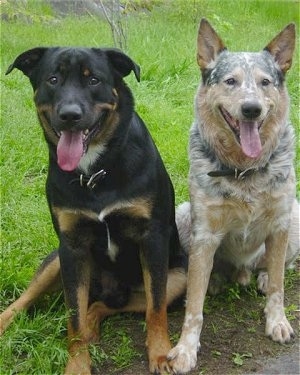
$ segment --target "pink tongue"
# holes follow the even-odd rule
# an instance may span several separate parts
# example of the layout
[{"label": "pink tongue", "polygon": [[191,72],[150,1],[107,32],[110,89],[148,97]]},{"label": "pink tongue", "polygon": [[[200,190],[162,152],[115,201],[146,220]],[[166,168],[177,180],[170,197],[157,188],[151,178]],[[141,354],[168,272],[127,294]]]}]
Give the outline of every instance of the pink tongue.
[{"label": "pink tongue", "polygon": [[65,171],[73,171],[78,165],[83,154],[83,136],[82,132],[77,132],[63,131],[60,137],[57,147],[57,154],[58,164],[61,169]]},{"label": "pink tongue", "polygon": [[257,122],[248,122],[246,121],[242,122],[241,120],[240,125],[240,140],[242,149],[245,155],[251,158],[255,158],[259,156],[261,152],[262,148],[259,134],[258,127],[259,126]]}]

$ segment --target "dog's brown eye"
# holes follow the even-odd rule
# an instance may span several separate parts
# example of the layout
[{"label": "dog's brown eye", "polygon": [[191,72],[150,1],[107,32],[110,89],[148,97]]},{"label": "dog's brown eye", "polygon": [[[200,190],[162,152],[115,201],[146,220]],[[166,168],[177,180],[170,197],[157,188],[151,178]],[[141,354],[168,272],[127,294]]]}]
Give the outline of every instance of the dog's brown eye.
[{"label": "dog's brown eye", "polygon": [[271,82],[267,79],[263,79],[261,83],[263,87],[264,86],[268,86]]},{"label": "dog's brown eye", "polygon": [[236,80],[234,78],[230,78],[226,80],[225,79],[225,83],[230,86],[232,86],[236,84]]},{"label": "dog's brown eye", "polygon": [[48,83],[52,85],[56,85],[58,82],[58,80],[56,76],[52,76],[48,79]]},{"label": "dog's brown eye", "polygon": [[92,85],[96,85],[100,83],[100,80],[99,79],[95,77],[91,77],[89,81],[89,85],[94,86]]}]

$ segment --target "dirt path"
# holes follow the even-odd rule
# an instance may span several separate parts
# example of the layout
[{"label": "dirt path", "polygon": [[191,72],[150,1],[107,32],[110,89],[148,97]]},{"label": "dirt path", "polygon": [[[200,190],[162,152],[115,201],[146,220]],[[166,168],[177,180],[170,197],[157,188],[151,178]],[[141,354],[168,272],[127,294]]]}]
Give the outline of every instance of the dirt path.
[{"label": "dirt path", "polygon": [[[265,303],[265,296],[256,295],[255,289],[232,291],[223,295],[208,298],[205,305],[205,311],[204,322],[201,339],[201,351],[198,357],[198,366],[190,375],[198,375],[202,374],[215,375],[268,374],[295,375],[300,374],[299,363],[299,294],[300,282],[299,276],[293,281],[293,285],[286,288],[285,297],[288,317],[295,331],[296,337],[292,342],[286,345],[276,344],[264,335],[265,320],[263,310]],[[131,337],[134,349],[139,355],[126,369],[118,370],[109,358],[95,370],[93,374],[102,375],[114,374],[123,375],[143,375],[149,374],[144,343],[145,335],[143,331],[144,316],[128,314],[114,322],[114,330],[120,330],[125,329]],[[184,315],[184,310],[182,306],[169,313],[169,324],[172,342],[177,343]],[[102,341],[103,349],[109,353],[110,348]]]},{"label": "dirt path", "polygon": [[276,357],[277,358],[260,359],[256,361],[257,370],[255,374],[269,374],[276,375],[274,374],[287,375],[295,375],[300,374],[299,353],[299,346],[297,347],[293,347],[288,350],[286,354],[282,354]]}]

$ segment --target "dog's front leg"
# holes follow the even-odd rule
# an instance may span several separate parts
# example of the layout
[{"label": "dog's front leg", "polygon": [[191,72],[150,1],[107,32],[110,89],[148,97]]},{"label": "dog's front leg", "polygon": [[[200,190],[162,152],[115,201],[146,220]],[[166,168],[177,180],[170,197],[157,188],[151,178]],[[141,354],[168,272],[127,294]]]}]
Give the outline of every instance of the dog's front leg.
[{"label": "dog's front leg", "polygon": [[275,341],[282,343],[289,342],[294,333],[292,328],[285,315],[284,308],[284,279],[285,259],[288,242],[288,231],[281,231],[268,237],[265,244],[266,246],[266,257],[268,276],[267,301],[265,309],[266,319],[266,335],[271,337]]},{"label": "dog's front leg", "polygon": [[187,299],[185,316],[181,336],[179,342],[168,354],[168,358],[175,373],[187,373],[195,367],[197,360],[197,352],[200,346],[199,340],[203,321],[203,305],[213,264],[214,255],[220,241],[217,236],[209,235],[201,236],[194,234],[191,238],[191,249],[189,257],[189,261],[187,285]]},{"label": "dog's front leg", "polygon": [[70,242],[75,245],[76,238],[69,239],[62,246],[61,244],[59,251],[64,292],[66,305],[70,312],[68,328],[69,359],[65,370],[65,374],[90,374],[90,368],[91,362],[88,350],[89,334],[87,323],[87,317],[89,286],[90,274],[89,255],[85,248],[78,238],[78,247],[70,246]]},{"label": "dog's front leg", "polygon": [[168,271],[168,239],[157,232],[143,241],[141,249],[141,260],[145,290],[146,300],[146,313],[147,335],[146,344],[148,349],[149,367],[151,373],[160,374],[160,373],[169,372],[169,368],[167,360],[167,354],[171,347],[168,334],[167,319],[167,309],[166,290]]}]

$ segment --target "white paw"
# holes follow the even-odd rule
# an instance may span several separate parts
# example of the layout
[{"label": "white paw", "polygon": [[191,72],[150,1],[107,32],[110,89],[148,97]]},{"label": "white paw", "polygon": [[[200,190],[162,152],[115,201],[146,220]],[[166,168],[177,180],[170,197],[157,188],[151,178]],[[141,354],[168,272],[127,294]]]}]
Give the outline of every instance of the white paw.
[{"label": "white paw", "polygon": [[265,332],[267,336],[271,337],[271,339],[282,344],[290,341],[294,334],[293,330],[285,315],[283,304],[283,293],[276,292],[269,296],[264,312],[266,316],[266,327]]},{"label": "white paw", "polygon": [[268,282],[268,273],[265,271],[260,271],[258,276],[257,279],[257,283],[258,291],[259,289],[262,293],[266,295],[267,294]]},{"label": "white paw", "polygon": [[184,374],[190,371],[196,366],[197,360],[197,350],[192,350],[181,344],[179,344],[173,348],[169,353],[167,357],[174,373],[177,374]]},{"label": "white paw", "polygon": [[282,344],[289,342],[294,335],[294,332],[290,324],[285,316],[283,316],[280,321],[269,319],[267,320],[265,332],[267,336],[271,337],[272,340],[278,342]]}]

